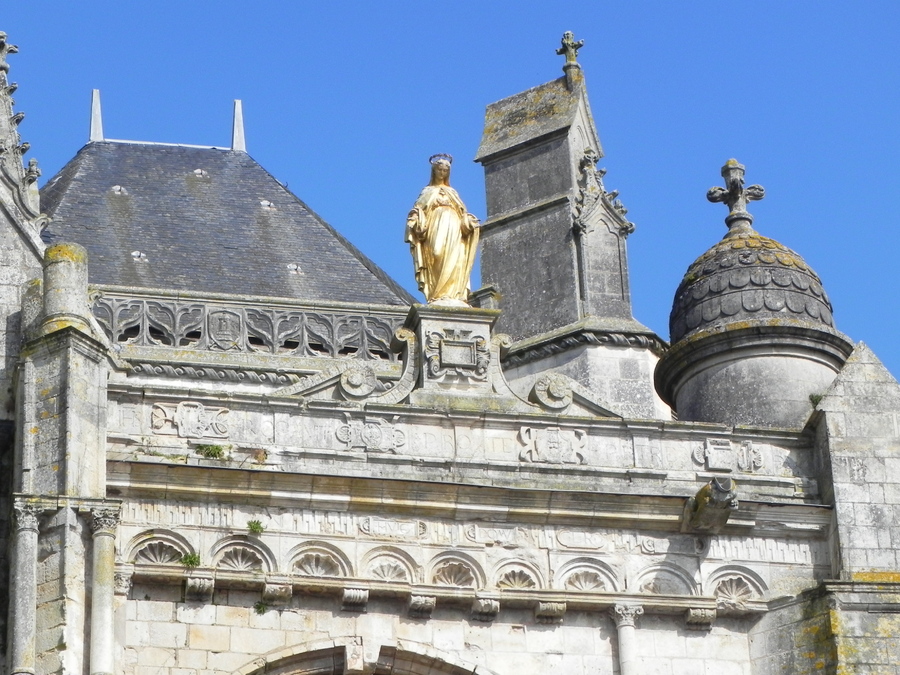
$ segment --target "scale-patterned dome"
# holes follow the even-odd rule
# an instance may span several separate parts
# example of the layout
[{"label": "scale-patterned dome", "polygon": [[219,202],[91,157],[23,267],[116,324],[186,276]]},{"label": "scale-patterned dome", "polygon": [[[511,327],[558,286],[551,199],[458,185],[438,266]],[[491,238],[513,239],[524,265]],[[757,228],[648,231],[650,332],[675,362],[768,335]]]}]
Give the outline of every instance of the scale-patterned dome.
[{"label": "scale-patterned dome", "polygon": [[693,333],[734,323],[774,319],[790,319],[833,329],[832,307],[817,275],[798,254],[774,240],[760,235],[751,228],[733,228],[722,240],[701,256],[689,267],[676,293],[670,320],[670,341],[674,343]]}]

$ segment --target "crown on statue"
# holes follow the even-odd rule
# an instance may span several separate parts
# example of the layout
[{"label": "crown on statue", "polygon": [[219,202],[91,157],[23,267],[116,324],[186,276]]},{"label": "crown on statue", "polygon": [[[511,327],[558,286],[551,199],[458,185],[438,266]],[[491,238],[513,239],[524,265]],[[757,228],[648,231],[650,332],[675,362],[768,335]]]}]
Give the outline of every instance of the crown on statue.
[{"label": "crown on statue", "polygon": [[442,153],[437,154],[433,155],[429,158],[429,163],[434,164],[443,161],[447,162],[448,164],[452,164],[453,159],[451,155]]}]

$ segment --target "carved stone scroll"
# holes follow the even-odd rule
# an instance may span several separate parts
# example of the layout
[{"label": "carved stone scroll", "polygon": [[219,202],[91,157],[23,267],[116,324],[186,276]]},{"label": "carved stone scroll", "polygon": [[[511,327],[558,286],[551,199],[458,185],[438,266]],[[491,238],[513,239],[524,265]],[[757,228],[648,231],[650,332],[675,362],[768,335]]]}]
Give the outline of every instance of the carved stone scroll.
[{"label": "carved stone scroll", "polygon": [[584,464],[584,451],[586,447],[586,431],[579,429],[563,429],[559,427],[538,428],[522,427],[519,433],[519,441],[524,446],[520,453],[520,460],[531,463]]},{"label": "carved stone scroll", "polygon": [[155,403],[151,412],[151,427],[158,434],[175,434],[183,438],[227,438],[229,434],[229,429],[227,417],[229,412],[228,408],[204,406],[201,402],[189,401],[182,401],[177,404],[163,403]]}]

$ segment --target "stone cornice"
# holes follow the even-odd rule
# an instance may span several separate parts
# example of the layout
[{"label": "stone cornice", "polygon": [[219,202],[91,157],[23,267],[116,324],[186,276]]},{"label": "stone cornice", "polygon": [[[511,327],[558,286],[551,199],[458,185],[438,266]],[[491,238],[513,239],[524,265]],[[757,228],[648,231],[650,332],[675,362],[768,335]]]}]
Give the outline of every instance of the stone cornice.
[{"label": "stone cornice", "polygon": [[[378,478],[331,476],[137,462],[109,461],[108,466],[108,487],[124,498],[160,498],[172,500],[225,503],[242,503],[326,511],[383,514],[410,514],[456,520],[483,520],[499,523],[539,523],[597,527],[636,527],[640,529],[673,532],[679,531],[687,496],[608,493],[568,490],[547,490]],[[766,502],[744,499],[721,534],[753,534],[769,536],[820,537],[831,522],[831,508],[821,505]]]}]

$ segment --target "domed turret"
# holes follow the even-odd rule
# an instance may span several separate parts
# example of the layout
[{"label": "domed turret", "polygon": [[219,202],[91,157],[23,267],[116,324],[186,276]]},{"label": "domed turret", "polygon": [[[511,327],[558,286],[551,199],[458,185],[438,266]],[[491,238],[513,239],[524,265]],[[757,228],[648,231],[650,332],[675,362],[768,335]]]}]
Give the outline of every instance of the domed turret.
[{"label": "domed turret", "polygon": [[727,188],[712,188],[707,196],[710,201],[726,203],[731,210],[725,220],[730,232],[689,267],[675,295],[670,321],[671,349],[656,367],[656,385],[660,396],[676,409],[679,419],[764,426],[801,427],[813,409],[809,396],[823,393],[852,350],[851,342],[834,329],[831,304],[817,275],[796,252],[752,229],[753,217],[746,211],[747,202],[764,198],[763,187],[755,185],[744,188],[744,167],[732,159],[721,169]]}]

